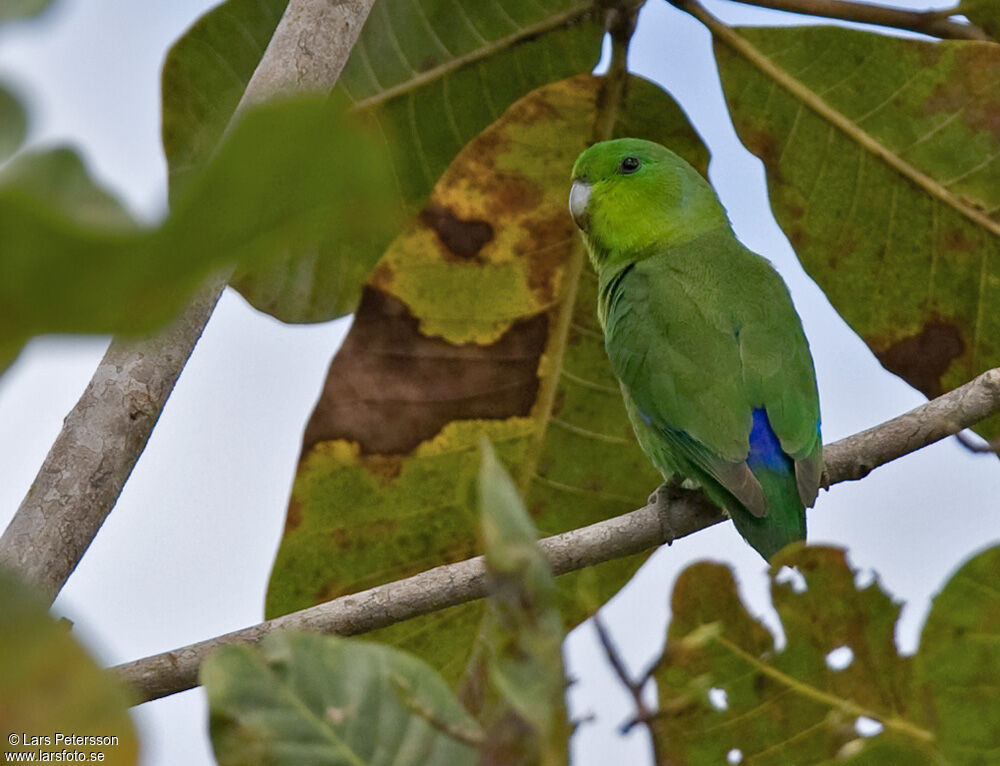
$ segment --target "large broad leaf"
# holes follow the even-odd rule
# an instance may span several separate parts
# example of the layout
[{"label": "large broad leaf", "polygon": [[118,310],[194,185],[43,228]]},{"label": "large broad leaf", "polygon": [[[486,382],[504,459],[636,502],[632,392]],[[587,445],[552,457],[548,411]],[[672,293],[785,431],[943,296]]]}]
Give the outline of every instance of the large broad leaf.
[{"label": "large broad leaf", "polygon": [[[977,42],[923,42],[829,27],[737,29],[742,51],[717,40],[716,54],[730,111],[743,143],[765,162],[772,209],[803,264],[839,312],[885,366],[931,398],[1000,363],[1000,103],[1000,45]],[[985,436],[1000,434],[1000,420],[994,418],[979,429]]]},{"label": "large broad leaf", "polygon": [[421,661],[396,650],[369,642],[295,633],[269,636],[258,650],[242,646],[223,647],[210,656],[201,667],[200,680],[207,690],[210,714],[210,733],[217,760],[223,766],[300,766],[313,763],[334,766],[469,766],[476,763],[476,750],[448,732],[477,738],[481,731],[436,672]]},{"label": "large broad leaf", "polygon": [[[568,172],[591,135],[600,78],[582,76],[538,89],[512,107],[459,154],[410,228],[392,245],[373,274],[344,345],[334,359],[321,397],[307,427],[285,531],[270,583],[266,613],[274,616],[475,554],[476,518],[470,487],[478,469],[477,443],[485,433],[514,475],[540,532],[548,536],[639,507],[660,480],[635,442],[595,317],[596,283],[567,210]],[[483,605],[471,604],[395,626],[376,634],[383,640],[418,651],[454,679],[466,668]],[[676,104],[658,86],[632,77],[614,133],[646,137],[669,145],[704,171],[708,154]],[[563,618],[570,626],[585,618],[625,582],[642,559],[634,556],[559,579]]]},{"label": "large broad leaf", "polygon": [[18,149],[25,137],[27,129],[27,116],[23,106],[13,93],[0,85],[0,162],[2,162]]},{"label": "large broad leaf", "polygon": [[[92,332],[134,334],[151,330],[174,314],[211,269],[240,262],[261,263],[293,242],[315,238],[319,231],[339,230],[349,237],[380,236],[382,229],[395,227],[398,208],[388,165],[378,157],[377,148],[344,114],[316,98],[260,108],[245,115],[212,159],[191,182],[162,225],[148,230],[137,227],[113,198],[90,181],[78,157],[66,149],[20,158],[0,173],[0,349],[42,332]],[[357,176],[357,156],[368,156],[365,175]]]},{"label": "large broad leaf", "polygon": [[973,558],[961,567],[934,601],[922,633],[920,649],[915,659],[917,681],[932,692],[930,704],[937,731],[940,749],[953,764],[993,764],[1000,759],[1000,651],[1000,547],[993,547]]},{"label": "large broad leaf", "polygon": [[[696,564],[683,573],[675,586],[667,644],[655,674],[661,708],[650,724],[659,761],[693,765],[722,763],[731,751],[740,751],[742,763],[765,765],[826,763],[875,764],[995,764],[1000,752],[1000,601],[1000,548],[993,548],[964,564],[935,600],[915,658],[899,656],[893,639],[900,608],[874,583],[859,589],[840,549],[798,547],[783,552],[772,566],[772,597],[784,629],[787,644],[778,652],[768,631],[741,605],[731,571],[719,564]],[[782,567],[792,567],[798,574],[786,579]],[[879,734],[859,738],[858,727]]]},{"label": "large broad leaf", "polygon": [[[83,753],[85,759],[121,766],[137,763],[138,744],[128,714],[128,697],[116,680],[99,668],[72,636],[68,627],[49,616],[43,603],[9,574],[0,572],[0,732],[0,750],[6,763],[19,756],[52,761],[58,753],[63,761],[67,750]],[[74,744],[65,740],[66,735],[94,738]],[[57,732],[65,738],[57,740]]]},{"label": "large broad leaf", "polygon": [[[487,563],[489,595],[482,634],[479,681],[466,687],[466,703],[481,711],[479,717],[487,728],[488,738],[483,755],[485,762],[530,766],[555,766],[566,763],[569,733],[564,704],[565,681],[561,656],[563,632],[556,603],[556,586],[549,561],[537,544],[538,535],[513,482],[485,441],[478,485],[483,547]],[[483,689],[482,699],[474,699],[475,691]]]},{"label": "large broad leaf", "polygon": [[[502,113],[514,101],[537,86],[592,69],[600,53],[602,31],[591,2],[560,0],[526,3],[516,0],[497,0],[468,13],[452,0],[378,0],[338,83],[337,95],[378,129],[406,203],[417,206],[461,147]],[[182,188],[191,172],[212,153],[284,9],[287,0],[229,0],[200,19],[169,52],[163,75],[163,137],[173,188]],[[357,295],[329,289],[345,265],[365,276],[397,231],[388,228],[380,241],[346,241],[336,232],[288,251],[263,269],[241,270],[232,282],[253,305],[286,321],[324,321],[351,311],[357,304]],[[359,160],[357,173],[365,173],[365,163]]]}]

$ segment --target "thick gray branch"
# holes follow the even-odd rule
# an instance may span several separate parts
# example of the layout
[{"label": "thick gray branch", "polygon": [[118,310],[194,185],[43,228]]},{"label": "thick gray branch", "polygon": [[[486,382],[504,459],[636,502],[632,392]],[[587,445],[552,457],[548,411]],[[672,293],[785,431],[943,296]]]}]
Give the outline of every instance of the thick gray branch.
[{"label": "thick gray branch", "polygon": [[[201,661],[216,647],[233,643],[254,644],[273,631],[294,629],[356,635],[486,596],[485,567],[482,556],[439,567],[231,633],[116,667],[115,671],[133,688],[138,703],[194,687]],[[830,484],[861,478],[878,466],[923,447],[1000,412],[1000,369],[994,369],[953,391],[878,426],[829,445],[824,449]],[[539,541],[558,575],[637,553],[706,528],[725,519],[699,492],[663,489],[656,493],[657,501],[630,513]]]},{"label": "thick gray branch", "polygon": [[[66,418],[63,427],[27,495],[0,540],[0,564],[11,565],[52,600],[70,576],[113,507],[147,440],[229,277],[215,277],[167,331],[145,340],[114,340],[80,400]],[[332,90],[375,0],[291,0],[244,94],[237,110],[292,92],[328,92]]]}]

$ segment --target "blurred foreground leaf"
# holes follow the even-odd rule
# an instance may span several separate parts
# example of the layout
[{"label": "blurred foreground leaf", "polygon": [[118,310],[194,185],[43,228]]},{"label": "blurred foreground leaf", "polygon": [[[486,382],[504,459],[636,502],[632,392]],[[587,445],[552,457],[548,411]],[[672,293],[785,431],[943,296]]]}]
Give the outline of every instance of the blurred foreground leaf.
[{"label": "blurred foreground leaf", "polygon": [[[394,226],[398,209],[388,166],[380,160],[373,143],[339,111],[318,99],[268,105],[247,113],[229,134],[223,145],[177,200],[164,224],[154,229],[138,229],[115,200],[89,179],[78,157],[66,149],[20,158],[0,175],[0,347],[45,332],[138,334],[152,331],[178,311],[193,290],[213,269],[236,263],[263,263],[297,241],[313,241],[322,232],[337,231],[347,238],[377,237]],[[354,293],[366,273],[349,264],[330,289]],[[365,173],[358,173],[358,157],[365,158]]]},{"label": "blurred foreground leaf", "polygon": [[[284,534],[268,590],[267,614],[275,616],[476,554],[477,526],[473,485],[479,469],[478,442],[486,434],[511,472],[542,535],[548,536],[639,507],[660,479],[635,442],[616,381],[608,364],[595,312],[596,284],[566,206],[571,165],[590,138],[601,79],[583,75],[538,89],[521,100],[463,150],[442,177],[422,212],[384,255],[369,282],[347,338],[331,364],[325,387],[307,427]],[[484,605],[475,602],[378,631],[380,639],[417,652],[455,681],[464,673],[476,639]],[[704,171],[708,154],[672,98],[656,86],[633,76],[614,133],[641,136],[668,144]],[[639,555],[562,577],[558,583],[563,620],[570,626],[585,618],[622,586],[643,559]]]},{"label": "blurred foreground leaf", "polygon": [[[852,329],[863,338],[884,366],[932,398],[1000,364],[1000,155],[1000,46],[992,43],[960,41],[926,42],[830,27],[735,29],[751,49],[740,53],[717,40],[716,53],[728,105],[742,142],[765,163],[772,209],[802,263]],[[816,110],[819,102],[842,114],[848,125],[839,126]],[[1000,419],[993,418],[976,429],[987,438],[1000,434]],[[795,95],[778,81],[788,76],[802,88]],[[760,66],[774,66],[766,75]]]},{"label": "blurred foreground leaf", "polygon": [[476,763],[476,750],[447,733],[452,729],[476,738],[481,731],[433,669],[419,660],[391,648],[358,640],[293,633],[268,636],[259,649],[242,646],[221,647],[202,664],[200,679],[208,694],[211,738],[217,761],[223,766],[302,766],[309,763],[330,766],[459,766]]},{"label": "blurred foreground leaf", "polygon": [[[773,562],[771,594],[785,631],[786,645],[778,652],[769,631],[741,605],[731,571],[720,565],[704,563],[687,568],[675,585],[667,644],[655,674],[659,695],[659,712],[650,724],[660,762],[697,765],[723,763],[732,749],[740,751],[743,764],[919,764],[948,763],[958,766],[994,763],[1000,750],[1000,635],[1000,546],[971,559],[949,580],[935,600],[915,658],[899,656],[893,637],[900,609],[875,582],[859,590],[842,551],[828,547],[788,548]],[[876,736],[859,736],[858,726],[876,727]]]},{"label": "blurred foreground leaf", "polygon": [[[526,3],[516,0],[498,0],[469,12],[450,0],[380,0],[375,4],[337,86],[336,98],[347,103],[379,136],[378,156],[390,159],[404,203],[412,207],[422,202],[436,180],[462,146],[502,113],[513,101],[540,85],[593,69],[599,57],[603,32],[592,3],[567,0]],[[209,157],[226,126],[283,11],[287,0],[229,0],[202,17],[172,48],[165,63],[163,79],[163,138],[173,193],[185,187],[192,173]],[[324,321],[354,310],[359,294],[339,288],[370,269],[399,229],[388,225],[376,237],[346,238],[343,231],[326,232],[315,241],[294,243],[264,265],[240,269],[232,283],[254,306],[288,322]],[[358,162],[358,175],[368,172],[364,162]]]},{"label": "blurred foreground leaf", "polygon": [[[487,763],[553,766],[566,763],[569,733],[564,704],[565,685],[561,654],[563,632],[556,602],[556,586],[549,562],[537,543],[538,535],[513,482],[485,439],[478,484],[483,546],[489,572],[489,595],[481,636],[484,649],[479,659],[479,684],[467,685],[466,704],[479,711],[487,730],[489,740],[483,756]],[[486,686],[483,700],[473,699],[475,689]]]},{"label": "blurred foreground leaf", "polygon": [[17,19],[35,16],[44,11],[52,2],[52,0],[4,0],[0,5],[0,24]]},{"label": "blurred foreground leaf", "polygon": [[23,106],[14,94],[5,87],[0,86],[0,163],[6,159],[19,148],[25,137],[27,129],[27,116]]},{"label": "blurred foreground leaf", "polygon": [[[62,753],[67,748],[87,755],[103,754],[102,762],[116,766],[137,764],[138,745],[128,713],[128,697],[115,679],[100,669],[72,635],[68,626],[51,618],[42,602],[23,585],[5,572],[0,572],[0,729],[3,733],[0,751],[7,762],[18,755],[32,754],[36,760]],[[117,744],[99,745],[68,745],[55,739],[56,732],[87,737],[117,737]],[[31,737],[46,737],[50,740],[32,744]]]}]

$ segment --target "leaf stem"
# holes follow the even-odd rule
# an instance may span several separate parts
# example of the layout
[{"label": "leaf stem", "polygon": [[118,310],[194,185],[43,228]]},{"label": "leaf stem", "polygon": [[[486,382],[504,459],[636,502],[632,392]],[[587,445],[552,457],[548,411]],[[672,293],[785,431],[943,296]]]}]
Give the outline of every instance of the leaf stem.
[{"label": "leaf stem", "polygon": [[960,13],[958,7],[941,10],[915,11],[874,4],[854,2],[847,0],[734,0],[739,3],[795,13],[907,30],[939,38],[987,41],[991,39],[981,28],[972,24],[953,21],[949,18]]}]

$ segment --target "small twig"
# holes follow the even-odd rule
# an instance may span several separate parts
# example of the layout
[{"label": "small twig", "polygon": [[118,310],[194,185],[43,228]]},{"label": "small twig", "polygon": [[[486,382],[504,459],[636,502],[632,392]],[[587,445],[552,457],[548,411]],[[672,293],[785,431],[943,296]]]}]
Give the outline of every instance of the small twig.
[{"label": "small twig", "polygon": [[[233,632],[161,654],[117,666],[114,670],[134,691],[136,703],[146,701],[189,689],[197,683],[198,668],[205,657],[220,645],[255,644],[272,632],[293,629],[350,635],[363,633],[487,596],[485,563],[481,556],[426,571]],[[949,436],[1000,411],[1000,368],[986,372],[959,388],[880,425],[841,440],[823,448],[830,484],[863,478],[875,468]],[[725,517],[699,491],[657,492],[657,499],[670,498],[667,508],[654,503],[617,517],[539,541],[557,576],[614,559],[638,553],[721,522]]]},{"label": "small twig", "polygon": [[625,736],[636,724],[650,720],[656,714],[646,704],[643,698],[643,691],[651,676],[649,672],[645,673],[640,681],[636,682],[631,679],[627,670],[615,647],[610,634],[599,615],[595,614],[592,620],[605,654],[612,668],[622,684],[626,687],[632,697],[636,712],[635,716],[620,727],[620,733]]},{"label": "small twig", "polygon": [[954,435],[961,445],[971,452],[979,454],[995,454],[1000,456],[1000,438],[981,443],[977,443],[960,431],[957,431]]},{"label": "small twig", "polygon": [[939,38],[986,41],[992,40],[981,28],[972,24],[954,21],[949,18],[960,13],[959,8],[925,11],[914,11],[880,5],[839,0],[734,0],[741,3],[789,12],[908,30]]}]

